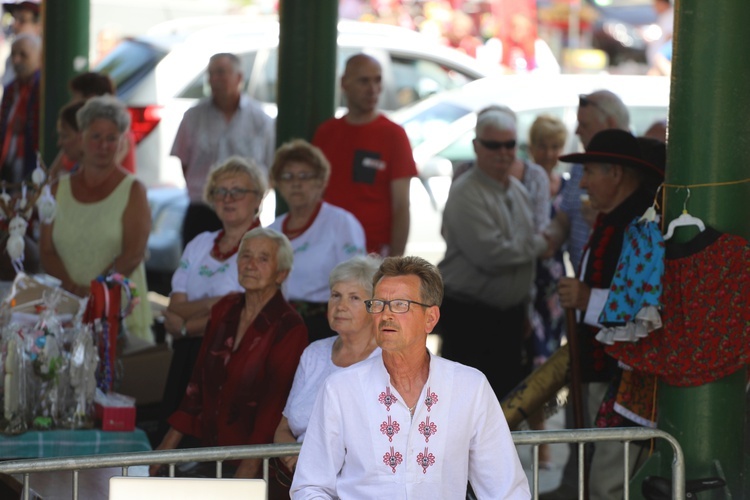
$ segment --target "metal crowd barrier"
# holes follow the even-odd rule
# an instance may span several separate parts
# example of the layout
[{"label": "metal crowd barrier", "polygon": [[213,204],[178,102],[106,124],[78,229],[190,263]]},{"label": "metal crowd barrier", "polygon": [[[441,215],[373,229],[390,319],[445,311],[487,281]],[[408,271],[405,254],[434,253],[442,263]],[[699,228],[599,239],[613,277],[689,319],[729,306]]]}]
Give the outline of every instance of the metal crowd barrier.
[{"label": "metal crowd barrier", "polygon": [[[269,458],[299,454],[301,444],[273,444],[141,452],[72,457],[30,459],[0,462],[0,473],[23,475],[23,500],[30,500],[29,474],[56,471],[71,471],[73,475],[72,499],[79,500],[78,471],[83,470],[121,466],[123,476],[128,476],[128,467],[158,464],[169,464],[169,476],[174,477],[176,464],[191,462],[216,462],[216,478],[222,478],[222,465],[223,461],[250,458],[263,458],[263,472],[265,480],[269,481]],[[677,440],[668,433],[656,429],[638,428],[601,429],[522,431],[511,432],[515,445],[533,445],[533,456],[532,497],[537,500],[539,493],[539,475],[538,446],[544,443],[578,443],[578,457],[583,458],[585,443],[606,441],[622,441],[624,450],[624,463],[629,464],[629,442],[653,439],[664,439],[671,445],[674,453],[672,465],[672,490],[674,500],[685,498],[685,464],[683,452]],[[579,467],[579,498],[583,499],[583,469]],[[625,480],[624,498],[629,499],[629,483]],[[626,464],[623,473],[625,478],[631,478]]]}]

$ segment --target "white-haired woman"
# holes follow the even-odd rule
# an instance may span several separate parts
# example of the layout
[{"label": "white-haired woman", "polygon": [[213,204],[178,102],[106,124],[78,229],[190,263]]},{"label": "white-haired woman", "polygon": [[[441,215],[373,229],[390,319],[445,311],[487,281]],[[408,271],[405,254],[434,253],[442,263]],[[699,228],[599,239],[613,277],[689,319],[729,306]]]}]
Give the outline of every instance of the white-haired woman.
[{"label": "white-haired woman", "polygon": [[[319,387],[328,375],[377,354],[381,349],[376,345],[373,316],[366,311],[364,300],[371,297],[373,292],[373,278],[381,262],[381,258],[373,254],[356,256],[336,266],[331,272],[329,278],[330,297],[328,301],[327,314],[330,327],[337,335],[312,342],[303,352],[283,414],[275,433],[274,442],[281,443],[302,442]],[[276,470],[277,479],[285,486],[291,484],[291,472],[295,467],[298,456],[286,456],[279,459],[287,470]]]},{"label": "white-haired woman", "polygon": [[[257,227],[243,236],[237,256],[238,278],[244,292],[226,295],[213,306],[190,382],[180,406],[169,418],[170,427],[157,450],[177,449],[184,435],[191,435],[200,441],[201,446],[224,446],[272,443],[275,430],[280,420],[302,352],[308,344],[306,328],[302,319],[286,301],[280,290],[292,267],[293,251],[287,237],[273,229]],[[226,463],[225,468],[229,473],[236,466],[235,477],[262,477],[262,459],[247,459],[237,463]],[[149,471],[153,475],[161,468],[155,464]]]}]

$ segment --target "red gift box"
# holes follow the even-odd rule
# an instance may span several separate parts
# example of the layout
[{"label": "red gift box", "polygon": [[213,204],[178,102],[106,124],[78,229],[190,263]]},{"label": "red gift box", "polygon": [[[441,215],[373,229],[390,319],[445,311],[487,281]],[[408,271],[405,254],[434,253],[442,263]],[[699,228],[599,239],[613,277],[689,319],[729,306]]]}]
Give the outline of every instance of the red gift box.
[{"label": "red gift box", "polygon": [[112,431],[129,432],[135,430],[136,411],[134,398],[115,393],[108,393],[104,399],[97,397],[95,404],[95,416],[97,420],[101,422],[101,428],[105,431]]}]

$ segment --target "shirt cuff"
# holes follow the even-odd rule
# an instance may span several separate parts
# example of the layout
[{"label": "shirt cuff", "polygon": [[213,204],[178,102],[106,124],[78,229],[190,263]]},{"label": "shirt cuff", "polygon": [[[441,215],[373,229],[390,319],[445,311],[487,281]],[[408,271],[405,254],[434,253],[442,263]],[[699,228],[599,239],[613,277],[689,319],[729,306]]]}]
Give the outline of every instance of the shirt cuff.
[{"label": "shirt cuff", "polygon": [[592,288],[584,319],[585,324],[601,328],[604,326],[597,321],[600,315],[605,306],[608,295],[609,289]]}]

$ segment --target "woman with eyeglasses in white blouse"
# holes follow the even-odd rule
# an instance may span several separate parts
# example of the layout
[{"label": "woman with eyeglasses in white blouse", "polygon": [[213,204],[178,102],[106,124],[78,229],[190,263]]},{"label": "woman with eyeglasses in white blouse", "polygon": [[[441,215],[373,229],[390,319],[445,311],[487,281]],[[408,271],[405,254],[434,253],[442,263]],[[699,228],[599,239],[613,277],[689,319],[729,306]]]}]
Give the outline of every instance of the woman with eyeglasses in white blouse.
[{"label": "woman with eyeglasses in white blouse", "polygon": [[285,297],[305,320],[310,342],[337,334],[329,327],[327,315],[329,292],[328,278],[331,271],[336,265],[358,255],[365,255],[365,235],[363,227],[354,215],[346,210],[323,201],[323,197],[330,174],[330,164],[320,149],[304,140],[296,139],[279,146],[269,173],[271,182],[286,203],[289,211],[280,216],[269,226],[285,234],[291,242],[294,250],[294,266],[285,284]]},{"label": "woman with eyeglasses in white blouse", "polygon": [[222,224],[222,230],[201,232],[187,244],[173,277],[169,304],[163,315],[164,330],[172,337],[173,356],[162,402],[162,419],[160,432],[166,432],[166,419],[178,406],[183,396],[199,351],[212,306],[228,293],[244,291],[237,278],[237,252],[242,237],[250,230],[260,226],[259,216],[260,206],[267,189],[266,174],[250,160],[234,155],[210,171],[204,190],[204,199],[214,210]]}]

